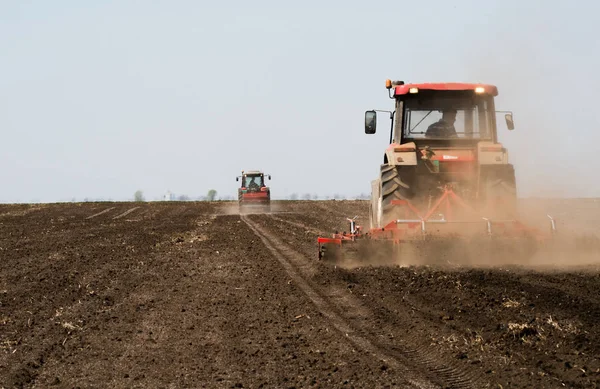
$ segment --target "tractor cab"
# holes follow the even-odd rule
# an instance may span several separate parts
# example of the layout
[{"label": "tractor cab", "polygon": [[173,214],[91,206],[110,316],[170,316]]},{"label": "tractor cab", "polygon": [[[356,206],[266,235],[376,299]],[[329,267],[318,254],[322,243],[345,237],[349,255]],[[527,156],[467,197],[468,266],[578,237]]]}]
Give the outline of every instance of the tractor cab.
[{"label": "tractor cab", "polygon": [[[257,171],[242,171],[242,176],[236,177],[236,181],[240,181],[241,177],[241,189],[250,192],[255,192],[263,190],[266,188],[265,179],[264,173]],[[270,181],[271,176],[267,174],[267,177]]]},{"label": "tractor cab", "polygon": [[264,177],[262,175],[248,176],[249,175],[242,177],[242,187],[244,187],[251,191],[256,191],[263,187],[264,185],[263,181]]},{"label": "tractor cab", "polygon": [[[451,146],[464,147],[471,147],[481,142],[498,143],[494,99],[498,92],[494,85],[459,83],[436,83],[406,84],[401,81],[385,80],[390,98],[395,100],[395,111],[389,111],[391,123],[389,144],[413,143],[419,149],[427,146],[447,147]],[[365,134],[374,134],[376,129],[377,110],[370,110],[365,113]],[[505,119],[508,130],[514,130],[512,112],[506,112]]]},{"label": "tractor cab", "polygon": [[[365,134],[376,133],[377,112],[387,112],[390,116],[390,129],[389,144],[385,149],[378,179],[372,182],[372,226],[382,227],[397,217],[392,201],[409,201],[425,215],[434,208],[437,200],[445,198],[449,190],[456,194],[488,216],[509,218],[516,213],[516,187],[514,167],[508,162],[508,150],[498,141],[495,100],[499,90],[494,85],[470,83],[416,83],[406,84],[402,81],[386,80],[386,88],[395,105],[392,111],[369,110],[365,114]],[[511,112],[504,112],[508,130],[515,129]]]},{"label": "tractor cab", "polygon": [[[241,181],[241,185],[238,189],[238,199],[241,212],[242,211],[248,208],[256,208],[270,211],[270,199],[271,197],[270,188],[266,186],[264,173],[260,171],[242,171],[242,175],[235,178],[237,182]],[[270,181],[271,175],[266,175],[266,176]]]}]

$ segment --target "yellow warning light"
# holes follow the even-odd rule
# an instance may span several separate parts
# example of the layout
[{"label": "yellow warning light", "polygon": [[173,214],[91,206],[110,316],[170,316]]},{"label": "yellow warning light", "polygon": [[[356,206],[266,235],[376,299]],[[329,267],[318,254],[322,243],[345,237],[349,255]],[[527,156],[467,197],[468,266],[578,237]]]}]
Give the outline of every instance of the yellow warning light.
[{"label": "yellow warning light", "polygon": [[483,93],[485,92],[485,88],[480,86],[478,87],[476,87],[475,90],[476,93]]},{"label": "yellow warning light", "polygon": [[390,79],[386,79],[385,81],[386,89],[391,89],[392,85],[392,81]]},{"label": "yellow warning light", "polygon": [[409,93],[413,94],[418,93],[419,90],[417,89],[419,88],[413,87],[409,89]]}]

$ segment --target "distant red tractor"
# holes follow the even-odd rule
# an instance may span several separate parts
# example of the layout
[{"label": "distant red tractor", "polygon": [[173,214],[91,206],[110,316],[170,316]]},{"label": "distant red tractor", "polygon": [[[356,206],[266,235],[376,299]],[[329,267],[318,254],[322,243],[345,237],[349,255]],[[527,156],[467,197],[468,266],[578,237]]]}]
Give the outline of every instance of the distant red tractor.
[{"label": "distant red tractor", "polygon": [[[238,189],[238,199],[240,212],[255,210],[265,212],[270,212],[270,202],[271,198],[270,189],[265,183],[265,176],[263,172],[259,171],[242,171],[242,175],[235,178],[237,182],[241,179],[241,185]],[[267,174],[268,179],[271,180],[271,176]]]}]

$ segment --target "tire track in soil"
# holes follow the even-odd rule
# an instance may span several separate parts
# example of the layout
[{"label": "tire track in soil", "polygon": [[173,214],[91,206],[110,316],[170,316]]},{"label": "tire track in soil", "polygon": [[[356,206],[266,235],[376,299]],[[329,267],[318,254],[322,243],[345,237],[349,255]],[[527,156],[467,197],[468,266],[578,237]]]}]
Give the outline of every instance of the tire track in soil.
[{"label": "tire track in soil", "polygon": [[119,219],[133,212],[140,207],[134,207],[114,217],[113,216],[113,220]]},{"label": "tire track in soil", "polygon": [[[319,270],[315,277],[304,275],[318,286],[334,284],[341,290],[348,287],[358,302],[367,306],[373,315],[366,324],[358,323],[359,328],[373,328],[372,335],[382,339],[384,349],[400,342],[400,349],[417,348],[430,355],[433,365],[444,363],[484,382],[480,387],[554,387],[565,387],[597,387],[598,366],[593,339],[597,339],[597,304],[589,303],[596,300],[598,275],[596,270],[592,273],[534,272],[516,267],[508,269],[465,270],[428,267],[410,269],[394,267],[365,267],[349,271],[336,270],[315,260],[313,267]],[[287,225],[276,220],[252,218],[306,257],[312,259],[316,239],[281,232]],[[541,336],[522,339],[502,327],[510,323],[528,323],[533,317]],[[322,227],[330,222],[330,213],[315,222],[309,217],[300,219],[304,224]],[[520,302],[521,307],[503,311],[504,296]],[[579,336],[569,332],[571,323],[581,330]],[[545,322],[545,318],[557,319],[561,327]],[[453,336],[460,340],[449,345]],[[475,339],[474,334],[481,334],[482,339]],[[456,316],[447,321],[445,315]],[[551,284],[556,290],[549,294]],[[581,367],[578,371],[569,366]]]},{"label": "tire track in soil", "polygon": [[[369,333],[366,337],[372,340],[372,343],[389,355],[408,361],[406,366],[411,366],[418,370],[424,369],[435,373],[427,377],[436,382],[441,377],[444,387],[455,388],[479,387],[486,386],[479,384],[479,375],[472,369],[466,369],[447,359],[441,360],[437,350],[432,348],[430,344],[424,344],[420,338],[420,334],[407,333],[401,340],[401,345],[391,345],[384,340],[378,341],[379,337],[384,338],[383,332],[378,330],[378,334]],[[358,321],[373,320],[373,314],[368,309],[362,308],[363,304],[357,300],[349,301],[348,293],[343,293],[342,288],[329,285],[325,291],[321,288],[321,295],[334,306],[338,308],[338,313],[347,320]],[[306,259],[306,252],[300,253],[290,248],[293,243],[285,242],[271,235],[270,238],[281,246],[293,253],[289,258],[303,275],[306,280],[313,277],[316,270],[314,264]],[[267,219],[260,219],[261,228],[271,231],[278,224],[284,224],[271,217]],[[357,324],[357,329],[365,329],[365,325]],[[269,223],[262,223],[270,220],[276,223],[271,226]],[[402,325],[408,327],[412,322],[407,322]]]},{"label": "tire track in soil", "polygon": [[[432,348],[430,344],[425,344],[420,340],[421,333],[408,333],[402,338],[404,342],[400,347],[394,346],[375,340],[378,335],[371,335],[374,344],[383,350],[387,350],[388,354],[419,361],[416,368],[425,367],[431,371],[435,372],[444,379],[443,384],[451,383],[459,386],[444,386],[449,387],[481,387],[486,385],[479,384],[479,376],[471,369],[465,369],[446,359],[441,360],[438,351]],[[364,305],[358,301],[349,301],[347,296],[338,300],[338,296],[343,295],[340,288],[331,285],[326,292],[321,293],[331,301],[337,301],[333,305],[339,307],[347,319],[372,320],[373,316],[371,312],[356,315],[357,307]],[[305,279],[313,277],[316,270],[306,258],[306,250],[302,254],[296,251],[293,260],[304,274]],[[276,222],[272,225],[262,223],[262,228],[270,230],[279,229],[284,221],[271,217],[263,221],[269,221]],[[414,309],[406,295],[401,300]],[[289,247],[294,243],[280,241],[280,245]],[[407,328],[412,322],[407,322],[400,325]],[[435,381],[437,376],[430,378]],[[409,365],[416,366],[411,361]],[[366,308],[361,310],[365,312]]]},{"label": "tire track in soil", "polygon": [[[356,329],[344,318],[330,298],[321,293],[306,280],[301,273],[303,269],[299,269],[291,262],[306,262],[304,256],[294,250],[247,217],[241,216],[241,218],[273,254],[291,277],[325,317],[329,319],[334,327],[346,336],[350,342],[368,352],[375,357],[413,378],[407,380],[417,388],[478,388],[482,386],[474,384],[475,377],[468,373],[463,373],[449,366],[440,365],[431,351],[420,348],[414,349],[401,349],[397,347],[387,347],[376,340],[371,340],[369,336]],[[429,374],[419,374],[408,367],[415,364],[423,371],[429,371]],[[348,308],[360,311],[359,307],[345,307],[344,312],[349,312]],[[359,318],[365,314],[352,312],[350,314]]]},{"label": "tire track in soil", "polygon": [[[7,387],[47,387],[50,380],[44,381],[46,372],[55,368],[67,353],[86,346],[82,340],[89,329],[87,324],[99,316],[110,315],[111,310],[121,305],[121,289],[125,283],[114,284],[119,275],[114,269],[116,261],[119,270],[127,269],[128,280],[141,279],[134,268],[135,254],[127,248],[133,246],[145,254],[150,252],[147,238],[158,240],[158,234],[130,234],[131,228],[124,224],[115,229],[109,228],[98,219],[85,222],[83,215],[61,222],[58,228],[42,236],[39,231],[46,231],[51,223],[47,220],[58,219],[55,215],[64,215],[62,207],[51,207],[37,219],[29,222],[28,235],[37,237],[22,255],[14,252],[15,242],[5,235],[3,244],[12,249],[11,264],[16,269],[9,272],[0,265],[0,289],[5,290],[4,294],[19,302],[20,308],[9,316],[4,328],[8,328],[5,333],[0,332],[0,347],[15,342],[14,348],[0,355],[0,388]],[[173,230],[155,225],[162,235]],[[9,313],[15,305],[13,301],[5,306]],[[156,210],[158,215],[164,211],[162,207]],[[87,213],[90,209],[86,207],[80,211]],[[185,209],[187,214],[194,209]],[[3,380],[7,381],[3,387]]]},{"label": "tire track in soil", "polygon": [[104,210],[90,216],[86,217],[86,220],[91,219],[104,214],[111,211],[111,210],[115,208],[116,207],[111,207]]}]

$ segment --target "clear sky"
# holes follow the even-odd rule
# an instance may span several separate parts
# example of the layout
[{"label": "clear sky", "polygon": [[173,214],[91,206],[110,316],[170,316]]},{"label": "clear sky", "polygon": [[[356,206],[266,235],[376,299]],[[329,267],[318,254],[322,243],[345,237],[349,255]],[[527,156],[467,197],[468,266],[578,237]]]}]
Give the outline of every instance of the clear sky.
[{"label": "clear sky", "polygon": [[167,191],[197,197],[214,187],[220,195],[236,195],[236,177],[242,169],[262,169],[273,176],[271,183],[274,198],[306,193],[354,195],[370,192],[370,180],[376,178],[388,138],[386,116],[380,116],[378,135],[364,135],[364,110],[393,108],[383,83],[386,77],[410,82],[461,81],[494,83],[499,86],[498,110],[514,110],[516,130],[509,133],[501,121],[500,139],[509,149],[511,162],[515,163],[520,196],[600,196],[599,162],[600,126],[597,92],[600,87],[600,26],[597,17],[600,6],[594,1],[561,2],[552,0],[488,1],[278,1],[172,1],[7,1],[0,1],[0,183],[0,202],[59,201],[87,198],[129,200],[139,188],[149,200],[161,197]]}]

